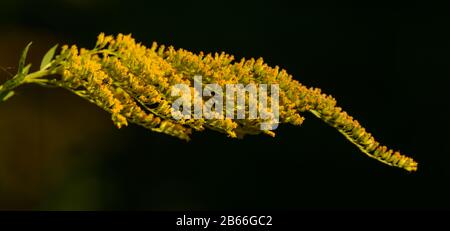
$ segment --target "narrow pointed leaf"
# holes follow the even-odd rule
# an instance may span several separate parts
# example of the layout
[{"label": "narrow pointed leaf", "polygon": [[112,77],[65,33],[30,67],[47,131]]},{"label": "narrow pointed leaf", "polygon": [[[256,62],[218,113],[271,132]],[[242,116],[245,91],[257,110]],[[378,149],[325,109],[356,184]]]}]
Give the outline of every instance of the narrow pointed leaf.
[{"label": "narrow pointed leaf", "polygon": [[22,72],[22,75],[27,75],[28,74],[32,64],[31,63],[27,65],[23,68]]},{"label": "narrow pointed leaf", "polygon": [[0,95],[0,99],[1,101],[5,101],[14,95],[15,92],[14,91],[10,91],[5,94],[3,95]]},{"label": "narrow pointed leaf", "polygon": [[43,57],[42,61],[41,62],[40,68],[41,70],[45,68],[51,61],[53,58],[55,54],[55,52],[58,46],[58,44],[56,44],[56,45],[49,49]]},{"label": "narrow pointed leaf", "polygon": [[26,57],[29,49],[32,43],[31,41],[29,44],[28,42],[28,44],[23,51],[19,61],[18,74],[22,74],[23,72],[23,70],[25,66]]}]

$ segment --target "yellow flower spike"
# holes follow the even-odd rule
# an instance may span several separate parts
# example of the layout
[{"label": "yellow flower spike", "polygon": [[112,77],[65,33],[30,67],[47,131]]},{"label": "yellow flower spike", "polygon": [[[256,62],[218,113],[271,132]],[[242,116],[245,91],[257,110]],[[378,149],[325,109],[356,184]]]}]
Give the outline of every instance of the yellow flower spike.
[{"label": "yellow flower spike", "polygon": [[[171,46],[167,47],[153,42],[150,49],[137,42],[129,35],[119,34],[115,37],[99,33],[94,50],[78,49],[76,45],[62,46],[60,54],[56,56],[51,67],[25,76],[26,83],[38,83],[42,85],[56,86],[64,88],[109,112],[115,125],[120,128],[130,123],[135,123],[153,131],[168,134],[188,141],[192,130],[201,131],[206,128],[222,132],[233,138],[240,138],[249,134],[265,134],[274,137],[275,131],[261,130],[260,126],[264,122],[274,125],[278,122],[271,119],[215,119],[195,118],[177,120],[172,117],[172,105],[177,98],[171,96],[171,87],[176,84],[187,84],[193,93],[194,76],[202,75],[203,85],[211,83],[218,84],[223,88],[228,84],[279,84],[279,109],[280,123],[289,123],[300,126],[304,121],[303,112],[309,112],[334,128],[366,155],[388,165],[411,171],[417,171],[417,163],[410,158],[383,146],[352,117],[336,105],[336,99],[321,92],[320,88],[307,88],[297,81],[283,69],[277,66],[273,68],[266,64],[262,58],[234,60],[234,57],[223,52],[211,54],[195,54],[183,49],[176,49]],[[10,95],[7,86],[17,86],[21,84],[7,82],[0,86],[0,96]],[[270,114],[270,110],[261,110],[262,113]],[[55,74],[59,74],[62,78],[54,78]],[[237,112],[237,105],[231,110]],[[249,97],[245,96],[247,103]],[[202,101],[200,106],[205,106]]]}]

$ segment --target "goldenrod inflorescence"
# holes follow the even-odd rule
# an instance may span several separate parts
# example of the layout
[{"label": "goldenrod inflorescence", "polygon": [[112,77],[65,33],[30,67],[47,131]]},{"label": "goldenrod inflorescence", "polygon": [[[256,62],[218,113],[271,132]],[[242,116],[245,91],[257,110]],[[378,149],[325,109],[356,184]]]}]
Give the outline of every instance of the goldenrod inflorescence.
[{"label": "goldenrod inflorescence", "polygon": [[[280,123],[288,123],[300,126],[304,120],[302,113],[309,112],[335,128],[367,155],[384,163],[411,171],[417,170],[417,163],[412,159],[381,145],[358,122],[337,106],[334,98],[321,92],[319,88],[307,88],[294,79],[285,70],[265,64],[262,58],[256,59],[242,59],[236,62],[233,56],[224,53],[206,54],[202,53],[196,54],[183,49],[177,49],[154,43],[149,48],[137,42],[129,35],[106,36],[102,33],[98,37],[96,46],[89,50],[65,45],[57,56],[53,58],[54,48],[47,54],[39,71],[30,74],[22,67],[9,85],[6,83],[0,87],[0,96],[5,99],[11,96],[12,89],[22,83],[35,83],[62,87],[84,98],[111,113],[114,124],[119,128],[126,126],[129,122],[137,124],[154,131],[163,133],[187,140],[192,131],[201,131],[206,128],[222,132],[231,137],[242,137],[247,134],[256,134],[263,133],[274,136],[274,131],[260,129],[261,123],[268,122],[263,119],[238,119],[228,118],[216,119],[193,118],[176,120],[172,116],[172,104],[178,98],[171,96],[171,86],[178,84],[185,84],[193,88],[194,76],[202,76],[204,84],[214,83],[224,87],[228,84],[279,84],[279,111]],[[53,77],[56,72],[60,77]]]}]

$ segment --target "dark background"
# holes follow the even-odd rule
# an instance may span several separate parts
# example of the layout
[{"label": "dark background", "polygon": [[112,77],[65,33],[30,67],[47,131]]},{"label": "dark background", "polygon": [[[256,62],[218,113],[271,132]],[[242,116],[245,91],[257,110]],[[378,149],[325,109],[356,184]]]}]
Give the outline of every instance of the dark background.
[{"label": "dark background", "polygon": [[[251,136],[236,141],[216,132],[196,133],[188,143],[132,125],[119,130],[114,127],[107,113],[64,90],[25,86],[20,89],[18,95],[0,105],[0,209],[85,210],[95,209],[116,210],[200,210],[273,209],[288,210],[309,209],[450,208],[448,81],[450,61],[448,11],[445,7],[423,5],[415,2],[403,7],[363,8],[338,7],[334,4],[318,7],[304,7],[281,3],[234,3],[216,2],[212,4],[168,3],[164,6],[152,1],[94,1],[90,0],[34,1],[2,0],[0,4],[0,65],[14,74],[20,52],[29,41],[34,41],[29,60],[37,65],[44,52],[54,44],[75,43],[88,48],[93,47],[98,33],[132,33],[136,39],[148,45],[153,41],[197,52],[225,51],[237,57],[263,57],[267,63],[283,67],[303,84],[320,88],[337,99],[340,106],[357,119],[381,142],[414,158],[420,163],[418,173],[408,173],[400,169],[392,168],[367,157],[335,130],[308,114],[301,128],[286,125],[278,127],[276,138]],[[0,75],[0,83],[10,77],[4,70]]]}]

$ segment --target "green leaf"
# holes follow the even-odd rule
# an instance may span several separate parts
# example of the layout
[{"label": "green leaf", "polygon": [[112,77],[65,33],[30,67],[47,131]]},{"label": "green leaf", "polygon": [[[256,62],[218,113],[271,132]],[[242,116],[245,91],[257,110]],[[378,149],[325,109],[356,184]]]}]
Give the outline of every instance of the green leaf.
[{"label": "green leaf", "polygon": [[28,44],[23,51],[19,61],[18,73],[19,75],[23,74],[23,72],[25,65],[26,57],[29,49],[32,43],[31,41],[29,44],[28,42]]},{"label": "green leaf", "polygon": [[0,98],[1,101],[5,101],[14,95],[15,92],[14,91],[10,91],[8,92],[4,95],[1,95]]},{"label": "green leaf", "polygon": [[31,63],[27,65],[23,68],[22,73],[22,75],[27,75],[29,72],[29,70],[32,64]]},{"label": "green leaf", "polygon": [[42,61],[41,62],[40,68],[41,70],[45,68],[51,61],[53,58],[55,54],[55,52],[58,46],[58,44],[56,44],[56,45],[49,49],[43,57]]}]

